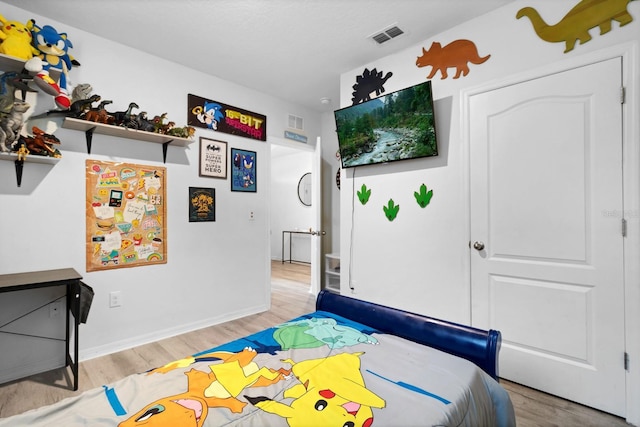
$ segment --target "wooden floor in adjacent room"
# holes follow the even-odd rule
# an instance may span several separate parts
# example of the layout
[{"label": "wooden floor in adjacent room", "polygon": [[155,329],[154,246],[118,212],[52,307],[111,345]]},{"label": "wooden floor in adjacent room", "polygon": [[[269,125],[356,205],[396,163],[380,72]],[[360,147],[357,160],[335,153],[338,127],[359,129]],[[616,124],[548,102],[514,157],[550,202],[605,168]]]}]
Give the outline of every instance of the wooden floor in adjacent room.
[{"label": "wooden floor in adjacent room", "polygon": [[[272,307],[269,311],[181,335],[80,363],[79,392],[68,390],[71,379],[67,369],[59,369],[20,380],[0,385],[0,419],[55,402],[67,397],[74,396],[83,391],[102,386],[129,375],[147,370],[194,353],[261,330],[314,310],[315,299],[309,292],[310,283],[309,264],[285,263],[272,261]],[[537,391],[502,379],[501,383],[508,391],[514,404],[518,427],[573,427],[602,426],[613,427],[630,425],[620,418]]]}]

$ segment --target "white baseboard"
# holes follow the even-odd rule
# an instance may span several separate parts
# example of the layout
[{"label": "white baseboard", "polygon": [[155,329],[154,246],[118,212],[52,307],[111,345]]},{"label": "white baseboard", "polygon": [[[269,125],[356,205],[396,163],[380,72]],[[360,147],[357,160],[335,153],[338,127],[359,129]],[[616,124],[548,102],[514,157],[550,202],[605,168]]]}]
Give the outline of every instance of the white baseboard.
[{"label": "white baseboard", "polygon": [[[141,335],[95,347],[83,349],[79,350],[79,359],[81,362],[87,360],[130,349],[139,346],[154,342],[200,329],[219,324],[266,311],[270,308],[264,305],[251,307],[221,316],[213,317],[196,322],[184,324],[147,334]],[[199,349],[198,351],[207,349]]]}]

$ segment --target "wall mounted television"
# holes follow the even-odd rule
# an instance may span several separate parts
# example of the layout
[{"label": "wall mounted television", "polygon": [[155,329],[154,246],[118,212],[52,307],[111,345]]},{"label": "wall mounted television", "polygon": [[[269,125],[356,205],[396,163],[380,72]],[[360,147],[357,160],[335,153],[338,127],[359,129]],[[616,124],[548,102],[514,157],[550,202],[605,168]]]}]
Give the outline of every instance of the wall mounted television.
[{"label": "wall mounted television", "polygon": [[431,80],[363,102],[334,111],[342,167],[346,168],[433,156],[438,156]]}]

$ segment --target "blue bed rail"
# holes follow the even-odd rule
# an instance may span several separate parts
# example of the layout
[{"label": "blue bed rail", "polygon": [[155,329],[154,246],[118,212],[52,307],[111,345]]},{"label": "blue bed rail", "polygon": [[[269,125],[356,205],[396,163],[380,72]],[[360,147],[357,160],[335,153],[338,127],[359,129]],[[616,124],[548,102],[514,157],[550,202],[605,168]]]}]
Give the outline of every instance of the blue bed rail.
[{"label": "blue bed rail", "polygon": [[323,289],[319,294],[316,301],[316,310],[328,311],[374,328],[382,332],[392,334],[466,359],[477,365],[493,378],[498,380],[498,358],[501,342],[501,333],[496,330],[484,330],[446,321],[340,295]]}]

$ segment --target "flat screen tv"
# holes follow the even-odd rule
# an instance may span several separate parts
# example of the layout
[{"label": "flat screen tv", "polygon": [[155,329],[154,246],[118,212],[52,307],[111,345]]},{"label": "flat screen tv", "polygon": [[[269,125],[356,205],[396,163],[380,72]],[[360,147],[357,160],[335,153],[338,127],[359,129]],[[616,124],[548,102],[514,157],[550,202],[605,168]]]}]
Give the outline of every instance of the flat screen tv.
[{"label": "flat screen tv", "polygon": [[438,155],[431,81],[426,82],[400,90],[354,105],[334,111],[342,168],[383,163]]}]

